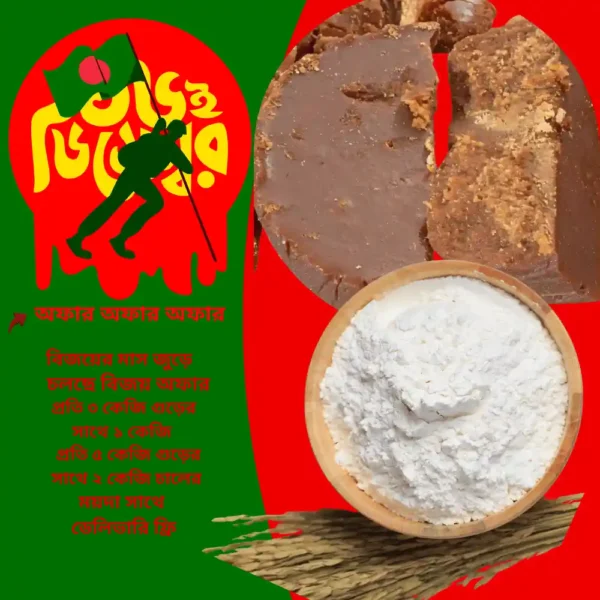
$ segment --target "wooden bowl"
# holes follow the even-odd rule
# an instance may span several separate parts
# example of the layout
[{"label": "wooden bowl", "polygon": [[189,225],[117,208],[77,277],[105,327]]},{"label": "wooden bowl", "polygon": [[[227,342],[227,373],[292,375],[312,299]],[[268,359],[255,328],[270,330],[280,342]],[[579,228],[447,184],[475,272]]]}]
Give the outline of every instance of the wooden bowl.
[{"label": "wooden bowl", "polygon": [[[305,407],[307,428],[313,451],[326,477],[347,502],[366,517],[391,530],[411,536],[437,539],[466,537],[492,530],[511,521],[533,506],[550,488],[564,467],[573,448],[579,428],[582,414],[582,377],[577,355],[571,340],[560,320],[544,300],[520,281],[495,269],[469,262],[448,260],[417,264],[401,269],[379,279],[362,289],[341,308],[329,324],[314,352],[307,378]],[[557,455],[537,484],[523,497],[502,511],[473,522],[453,525],[435,525],[420,521],[408,507],[386,499],[386,505],[394,507],[392,511],[372,496],[359,489],[355,480],[336,462],[334,444],[324,417],[320,393],[320,384],[329,365],[338,339],[350,324],[355,314],[369,303],[404,285],[420,280],[447,276],[464,276],[484,281],[514,296],[531,309],[540,318],[562,353],[567,373],[569,398],[565,429]]]}]

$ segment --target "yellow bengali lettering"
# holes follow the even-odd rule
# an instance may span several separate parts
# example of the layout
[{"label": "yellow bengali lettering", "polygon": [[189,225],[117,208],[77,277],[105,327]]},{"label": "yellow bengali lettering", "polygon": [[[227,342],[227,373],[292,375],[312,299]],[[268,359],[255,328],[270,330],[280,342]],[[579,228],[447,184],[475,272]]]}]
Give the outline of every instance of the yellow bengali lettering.
[{"label": "yellow bengali lettering", "polygon": [[191,114],[198,118],[205,119],[213,118],[221,115],[223,111],[213,111],[217,104],[217,99],[209,90],[208,84],[204,83],[193,83],[186,80],[185,85],[185,89],[188,91],[196,91],[197,93],[192,94],[190,97],[190,102],[192,106],[199,107],[190,110]]},{"label": "yellow bengali lettering", "polygon": [[109,156],[109,164],[112,170],[120,174],[123,170],[123,166],[119,163],[118,156],[119,147],[112,147]]},{"label": "yellow bengali lettering", "polygon": [[[112,136],[112,132],[101,132],[99,136],[93,162],[93,175],[97,186],[102,195],[106,197],[110,194],[116,181],[107,171],[105,165],[105,161],[106,149]],[[118,154],[119,148],[115,146],[111,148],[109,155],[109,165],[113,171],[119,174],[124,170],[118,159]],[[129,123],[124,123],[119,130],[119,135],[122,141],[126,144],[134,141],[134,136],[131,127]],[[128,198],[129,199],[135,194],[131,193]]]},{"label": "yellow bengali lettering", "polygon": [[[209,168],[223,175],[227,174],[228,160],[228,137],[226,127],[221,123],[213,123],[203,128],[198,134],[195,139],[194,148],[196,155],[201,162]],[[211,148],[212,141],[216,142],[216,148]]]},{"label": "yellow bengali lettering", "polygon": [[81,112],[82,117],[85,122],[93,126],[105,128],[114,126],[123,120],[127,114],[130,104],[130,93],[128,88],[124,88],[121,92],[111,99],[108,106],[104,108],[99,108],[95,103],[102,100],[99,93],[93,96],[91,100],[87,102]]},{"label": "yellow bengali lettering", "polygon": [[89,165],[90,157],[89,145],[79,142],[79,137],[84,131],[77,123],[73,123],[70,128],[68,140],[68,145],[71,150],[77,152],[76,158],[71,158],[66,154],[65,141],[62,133],[54,129],[51,130],[53,135],[55,147],[54,154],[56,168],[59,175],[65,179],[75,179],[81,176],[85,172]]},{"label": "yellow bengali lettering", "polygon": [[[105,164],[105,157],[107,145],[112,136],[112,132],[101,132],[99,136],[93,160],[93,176],[98,189],[104,197],[108,197],[112,191],[116,180],[107,171]],[[118,159],[118,147],[112,147],[109,156],[109,163],[111,167],[115,172],[120,173],[124,170]],[[127,201],[134,195],[133,193],[128,196]],[[130,126],[128,131],[132,132]],[[123,130],[125,126],[120,129]]]},{"label": "yellow bengali lettering", "polygon": [[44,191],[48,186],[50,182],[50,170],[46,144],[46,132],[51,125],[56,125],[62,123],[67,120],[59,115],[55,103],[39,109],[35,112],[32,118],[31,125],[31,139],[33,166],[34,182],[34,193],[38,193]]},{"label": "yellow bengali lettering", "polygon": [[160,75],[157,81],[155,91],[156,99],[159,104],[172,108],[168,114],[163,116],[168,122],[176,119],[181,120],[184,118],[187,108],[187,102],[185,96],[182,92],[176,92],[172,91],[170,86],[172,82],[179,78],[179,74],[169,71]]},{"label": "yellow bengali lettering", "polygon": [[93,173],[94,179],[99,190],[104,197],[107,197],[111,192],[116,179],[110,176],[106,169],[104,159],[105,152],[108,142],[112,136],[112,132],[101,132],[99,136],[93,160]]},{"label": "yellow bengali lettering", "polygon": [[124,145],[131,143],[135,140],[130,124],[127,122],[122,125],[119,131],[119,136],[120,134],[121,139],[124,143]]},{"label": "yellow bengali lettering", "polygon": [[[54,128],[67,120],[59,115],[55,104],[41,108],[33,115],[31,123],[31,135],[35,194],[44,191],[50,183],[50,163],[52,158],[48,156],[47,137],[48,129],[53,133],[54,162],[58,175],[64,179],[75,179],[83,175],[91,166],[92,174],[98,189],[105,198],[110,194],[117,179],[112,175],[123,173],[123,168],[118,159],[119,148],[136,140],[133,130],[127,118],[130,108],[135,107],[135,111],[142,125],[139,129],[139,136],[150,133],[158,118],[144,82],[134,82],[133,87],[134,95],[132,99],[130,88],[126,88],[102,107],[97,106],[101,98],[98,93],[82,108],[81,117],[86,124],[99,129],[96,142],[82,143],[81,137],[85,130],[75,120],[70,127],[68,133]],[[206,189],[215,183],[214,173],[226,175],[228,168],[228,133],[223,123],[211,123],[196,133],[191,123],[187,123],[187,132],[180,140],[181,149],[189,160],[193,161],[194,156],[206,167],[197,174],[198,185]],[[183,120],[188,110],[196,119],[211,119],[221,115],[222,111],[216,110],[217,98],[210,92],[208,84],[185,81],[184,86],[186,92],[173,90],[171,86],[181,75],[169,70],[158,77],[154,89],[156,98],[161,108],[167,107],[171,111],[163,116],[169,122],[175,119]],[[168,193],[178,196],[187,196],[179,171],[175,169],[160,182],[162,186]],[[150,86],[152,81],[151,72],[145,64],[140,63]],[[119,126],[118,132],[101,130]],[[119,142],[110,146],[111,141],[120,138]]]}]

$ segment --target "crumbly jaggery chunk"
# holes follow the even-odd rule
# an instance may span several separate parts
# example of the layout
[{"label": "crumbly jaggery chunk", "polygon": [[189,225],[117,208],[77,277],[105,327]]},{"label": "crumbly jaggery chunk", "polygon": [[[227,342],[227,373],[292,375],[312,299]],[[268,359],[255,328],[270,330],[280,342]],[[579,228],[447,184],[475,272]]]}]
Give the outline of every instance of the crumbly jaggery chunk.
[{"label": "crumbly jaggery chunk", "polygon": [[347,35],[359,35],[369,33],[373,33],[382,29],[390,21],[386,7],[386,3],[382,0],[365,0],[349,7],[332,16],[319,26],[319,34],[328,37],[343,37]]},{"label": "crumbly jaggery chunk", "polygon": [[322,51],[327,44],[348,35],[361,35],[378,31],[388,24],[399,24],[399,19],[395,21],[391,15],[389,7],[392,0],[363,0],[363,1],[346,8],[327,19],[314,30],[302,39],[298,47],[299,48],[298,59],[309,53]]},{"label": "crumbly jaggery chunk", "polygon": [[550,38],[527,20],[517,16],[504,27],[462,40],[450,54],[449,62],[454,111],[449,154],[436,175],[428,218],[428,236],[432,246],[443,258],[471,260],[496,267],[520,278],[551,303],[594,300],[600,298],[600,149],[595,115],[583,82],[572,65]]},{"label": "crumbly jaggery chunk", "polygon": [[[441,30],[440,38],[435,49],[438,52],[449,52],[457,42],[469,36],[486,32],[492,27],[496,14],[496,8],[487,0],[412,0],[413,4],[417,4],[419,9],[416,17],[418,21],[433,21],[439,23]],[[411,0],[404,0],[403,4],[406,8],[404,14],[414,19],[412,12],[408,8],[411,3]]]},{"label": "crumbly jaggery chunk", "polygon": [[390,0],[394,3],[399,20],[402,25],[412,24],[420,21],[421,16],[424,9],[427,4],[436,0]]},{"label": "crumbly jaggery chunk", "polygon": [[495,7],[486,0],[364,0],[335,14],[325,21],[303,39],[299,45],[298,59],[308,53],[319,52],[333,40],[348,35],[359,35],[374,32],[381,29],[386,25],[409,25],[421,22],[437,22],[441,28],[435,52],[448,52],[456,42],[470,35],[485,32],[492,26],[496,13]]},{"label": "crumbly jaggery chunk", "polygon": [[437,79],[431,51],[438,29],[434,23],[403,27],[386,26],[379,33],[341,38],[321,53],[305,55],[275,81],[259,115],[255,147],[255,205],[265,231],[279,254],[301,281],[328,303],[338,307],[367,283],[392,270],[430,257],[430,249],[423,236],[431,174],[434,168],[432,123]]}]

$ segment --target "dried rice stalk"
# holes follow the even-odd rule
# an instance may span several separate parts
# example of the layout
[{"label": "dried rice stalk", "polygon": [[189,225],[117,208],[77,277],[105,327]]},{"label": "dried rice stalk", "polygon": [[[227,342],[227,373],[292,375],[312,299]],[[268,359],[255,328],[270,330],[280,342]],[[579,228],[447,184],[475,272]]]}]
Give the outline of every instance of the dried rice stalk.
[{"label": "dried rice stalk", "polygon": [[[239,526],[263,526],[263,531],[246,533],[235,539],[233,544],[220,548],[206,549],[206,553],[217,553],[219,559],[312,600],[389,600],[428,599],[462,577],[464,586],[475,580],[477,587],[488,582],[497,574],[521,560],[541,554],[559,546],[562,542],[571,523],[582,496],[577,495],[550,501],[544,500],[513,522],[491,532],[473,537],[446,541],[417,539],[399,535],[380,527],[358,514],[336,510],[256,517],[228,517],[214,522],[232,522]],[[264,531],[266,521],[277,521],[277,528]],[[274,540],[270,535],[274,533],[279,534]]]}]

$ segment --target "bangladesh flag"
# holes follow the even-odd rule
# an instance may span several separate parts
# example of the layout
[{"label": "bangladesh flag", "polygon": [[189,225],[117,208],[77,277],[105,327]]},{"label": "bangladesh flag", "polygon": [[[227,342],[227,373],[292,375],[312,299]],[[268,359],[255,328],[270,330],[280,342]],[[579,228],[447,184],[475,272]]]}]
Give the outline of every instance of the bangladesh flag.
[{"label": "bangladesh flag", "polygon": [[83,46],[75,48],[59,68],[43,72],[60,115],[66,119],[78,113],[95,93],[100,93],[103,99],[110,98],[116,95],[128,85],[136,81],[144,81],[143,72],[127,35],[123,34],[112,37],[96,50]]}]

